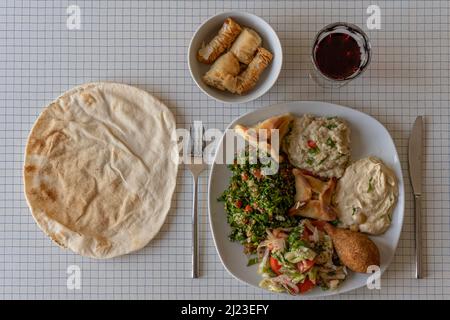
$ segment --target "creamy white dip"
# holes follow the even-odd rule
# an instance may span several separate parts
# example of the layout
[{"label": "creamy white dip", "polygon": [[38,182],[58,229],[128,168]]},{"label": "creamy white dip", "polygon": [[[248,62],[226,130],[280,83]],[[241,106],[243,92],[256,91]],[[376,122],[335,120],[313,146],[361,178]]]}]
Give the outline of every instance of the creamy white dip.
[{"label": "creamy white dip", "polygon": [[398,183],[394,172],[383,163],[380,159],[373,157],[367,157],[359,160],[347,167],[343,176],[338,182],[334,202],[337,209],[338,216],[341,226],[348,227],[353,230],[375,235],[384,233],[391,224],[391,216],[397,200],[398,194]]}]

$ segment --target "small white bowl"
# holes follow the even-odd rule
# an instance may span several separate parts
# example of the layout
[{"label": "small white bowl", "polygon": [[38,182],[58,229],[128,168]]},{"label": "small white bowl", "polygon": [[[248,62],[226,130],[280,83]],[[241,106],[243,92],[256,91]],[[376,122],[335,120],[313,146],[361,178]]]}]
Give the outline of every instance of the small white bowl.
[{"label": "small white bowl", "polygon": [[[190,43],[188,51],[188,62],[191,75],[198,87],[207,95],[221,102],[228,103],[245,103],[257,99],[268,91],[275,83],[281,71],[283,56],[281,44],[276,33],[266,21],[259,17],[249,13],[232,11],[234,12],[226,12],[218,14],[210,18],[201,25],[195,33]],[[254,29],[261,37],[263,41],[262,46],[270,51],[273,55],[273,60],[261,75],[259,80],[254,88],[246,94],[240,95],[234,94],[216,89],[208,86],[202,81],[202,76],[208,71],[211,66],[201,63],[197,60],[197,53],[203,42],[207,43],[216,35],[227,17],[232,18],[242,26],[248,27]]]}]

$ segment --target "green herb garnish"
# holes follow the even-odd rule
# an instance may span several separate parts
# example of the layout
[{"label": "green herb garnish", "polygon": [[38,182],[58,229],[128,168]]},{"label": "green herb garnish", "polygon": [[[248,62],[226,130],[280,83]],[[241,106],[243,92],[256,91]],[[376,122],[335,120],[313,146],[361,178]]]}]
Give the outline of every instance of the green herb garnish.
[{"label": "green herb garnish", "polygon": [[320,151],[321,150],[317,147],[313,147],[315,148],[310,148],[308,151],[309,154],[311,155],[315,155],[319,153]]},{"label": "green herb garnish", "polygon": [[336,144],[331,138],[328,138],[326,142],[327,145],[333,148],[337,145]]},{"label": "green herb garnish", "polygon": [[357,209],[354,207],[352,209],[352,216],[354,216],[356,212]]},{"label": "green herb garnish", "polygon": [[309,157],[306,161],[307,164],[309,165],[313,165],[314,161],[314,159],[310,158]]},{"label": "green herb garnish", "polygon": [[327,125],[326,124],[326,128],[330,130],[334,129],[338,126],[336,124],[332,123]]},{"label": "green herb garnish", "polygon": [[300,226],[296,226],[298,227],[293,228],[290,233],[287,239],[288,247],[289,245],[289,250],[296,250],[300,248],[301,247],[306,247],[306,242],[301,239],[302,237],[304,228]]},{"label": "green herb garnish", "polygon": [[328,154],[326,157],[321,160],[318,164],[320,165],[324,163],[322,162],[325,162],[327,160],[328,156]]}]

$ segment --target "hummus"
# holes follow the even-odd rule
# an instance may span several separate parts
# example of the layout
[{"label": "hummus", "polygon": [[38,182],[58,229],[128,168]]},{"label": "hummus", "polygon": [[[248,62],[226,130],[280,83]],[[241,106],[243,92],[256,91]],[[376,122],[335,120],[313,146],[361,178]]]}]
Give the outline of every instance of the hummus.
[{"label": "hummus", "polygon": [[391,216],[397,200],[398,194],[398,185],[396,177],[392,170],[385,165],[382,161],[374,157],[367,157],[359,160],[349,166],[345,171],[343,176],[338,182],[334,202],[337,209],[338,218],[342,227],[348,227],[353,230],[375,235],[384,233],[391,224]]},{"label": "hummus", "polygon": [[295,166],[313,173],[318,176],[325,178],[335,177],[339,178],[342,176],[350,158],[350,130],[347,124],[342,120],[336,117],[324,118],[326,117],[315,117],[311,115],[305,115],[292,121],[292,127],[290,132],[285,138],[282,145],[283,149],[288,155],[290,162]]}]

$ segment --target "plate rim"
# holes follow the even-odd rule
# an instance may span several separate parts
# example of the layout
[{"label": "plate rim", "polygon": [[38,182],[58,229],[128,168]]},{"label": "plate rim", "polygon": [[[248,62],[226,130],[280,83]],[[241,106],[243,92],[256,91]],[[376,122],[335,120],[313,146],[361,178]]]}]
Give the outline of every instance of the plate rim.
[{"label": "plate rim", "polygon": [[[211,206],[212,202],[211,195],[211,187],[213,172],[216,166],[216,161],[219,149],[223,142],[226,130],[228,130],[241,119],[251,114],[269,111],[276,108],[298,104],[309,104],[307,103],[319,104],[325,107],[330,106],[341,110],[358,114],[359,116],[368,117],[387,132],[390,141],[394,147],[394,156],[398,159],[399,173],[398,179],[399,189],[399,195],[397,201],[396,208],[402,209],[399,219],[399,231],[394,240],[393,245],[393,253],[389,259],[385,262],[385,265],[380,267],[380,278],[391,264],[397,250],[399,241],[403,230],[405,209],[405,184],[400,160],[395,143],[388,129],[377,119],[369,114],[363,112],[352,108],[340,105],[334,103],[317,100],[297,100],[272,104],[256,109],[251,110],[240,115],[232,120],[225,129],[217,145],[209,172],[208,183],[208,215],[209,225],[213,240],[216,252],[225,270],[235,279],[251,287],[256,288],[266,293],[278,296],[289,295],[285,293],[280,294],[263,289],[250,283],[234,274],[226,265],[219,251],[213,226],[211,216]],[[289,296],[299,299],[309,299],[337,295],[363,288],[364,285],[353,288],[349,288],[341,291],[339,288],[336,290],[322,291],[322,294],[310,295],[301,295]]]}]

